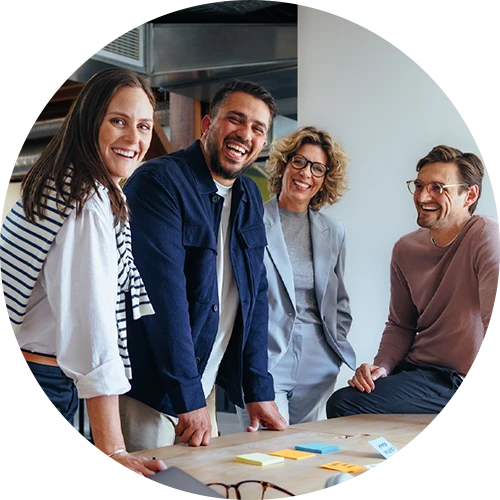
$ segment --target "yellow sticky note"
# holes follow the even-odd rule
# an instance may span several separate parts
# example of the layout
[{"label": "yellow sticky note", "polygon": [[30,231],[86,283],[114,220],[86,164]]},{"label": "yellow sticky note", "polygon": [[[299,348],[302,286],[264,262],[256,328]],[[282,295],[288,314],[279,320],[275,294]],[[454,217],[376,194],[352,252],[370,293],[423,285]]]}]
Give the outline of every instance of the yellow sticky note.
[{"label": "yellow sticky note", "polygon": [[351,473],[361,471],[365,469],[365,467],[347,463],[343,462],[336,461],[321,465],[322,468],[343,472]]},{"label": "yellow sticky note", "polygon": [[283,457],[285,458],[297,460],[311,457],[316,455],[313,453],[306,452],[290,449],[285,449],[276,452],[270,453],[270,455]]},{"label": "yellow sticky note", "polygon": [[267,454],[259,453],[250,453],[236,456],[236,461],[239,462],[253,465],[257,465],[264,466],[284,462],[284,458],[282,457],[271,456]]}]

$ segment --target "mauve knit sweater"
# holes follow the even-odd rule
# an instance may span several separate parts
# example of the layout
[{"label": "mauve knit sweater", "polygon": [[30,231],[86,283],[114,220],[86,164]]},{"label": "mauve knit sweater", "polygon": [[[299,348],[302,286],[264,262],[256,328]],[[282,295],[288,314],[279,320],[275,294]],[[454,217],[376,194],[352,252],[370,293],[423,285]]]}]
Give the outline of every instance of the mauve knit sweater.
[{"label": "mauve knit sweater", "polygon": [[374,364],[385,367],[389,375],[396,365],[403,360],[418,365],[446,367],[455,370],[463,377],[467,374],[479,350],[491,317],[498,281],[500,251],[498,222],[487,216],[473,216],[464,227],[456,239],[448,247],[440,248],[431,243],[431,235],[429,229],[420,229],[402,237],[394,246],[391,265],[391,298],[389,316]]}]

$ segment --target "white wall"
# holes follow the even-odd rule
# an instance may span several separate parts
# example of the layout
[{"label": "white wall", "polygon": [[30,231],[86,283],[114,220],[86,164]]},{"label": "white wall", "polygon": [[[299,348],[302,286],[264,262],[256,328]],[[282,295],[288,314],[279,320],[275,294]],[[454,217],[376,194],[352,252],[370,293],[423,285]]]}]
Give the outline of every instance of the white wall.
[{"label": "white wall", "polygon": [[[314,125],[326,129],[345,146],[352,159],[350,167],[350,190],[338,204],[325,210],[346,224],[348,249],[346,265],[346,282],[351,299],[353,322],[350,337],[360,363],[373,361],[387,317],[389,298],[389,266],[392,246],[400,236],[417,228],[415,209],[404,181],[416,178],[415,163],[436,145],[446,144],[468,152],[479,153],[476,143],[459,113],[444,93],[424,71],[395,47],[366,29],[336,16],[314,9],[299,7],[299,78],[298,125]],[[489,179],[485,179],[482,197],[476,212],[497,217],[493,192]],[[345,385],[352,372],[343,367],[336,387]]]}]

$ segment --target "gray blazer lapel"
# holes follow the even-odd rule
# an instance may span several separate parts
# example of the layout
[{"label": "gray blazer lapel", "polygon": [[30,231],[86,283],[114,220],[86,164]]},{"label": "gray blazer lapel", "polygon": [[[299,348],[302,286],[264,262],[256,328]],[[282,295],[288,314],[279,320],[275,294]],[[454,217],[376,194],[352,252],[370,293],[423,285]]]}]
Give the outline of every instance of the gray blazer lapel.
[{"label": "gray blazer lapel", "polygon": [[311,235],[313,254],[313,260],[315,279],[315,288],[318,307],[321,314],[322,309],[322,305],[329,279],[329,274],[332,267],[332,261],[334,253],[331,231],[318,212],[309,210],[310,223],[311,227]]},{"label": "gray blazer lapel", "polygon": [[295,297],[293,279],[293,273],[280,221],[277,197],[274,197],[264,205],[264,222],[266,229],[266,234],[268,243],[266,252],[267,251],[280,277],[289,296],[291,303],[295,306]]}]

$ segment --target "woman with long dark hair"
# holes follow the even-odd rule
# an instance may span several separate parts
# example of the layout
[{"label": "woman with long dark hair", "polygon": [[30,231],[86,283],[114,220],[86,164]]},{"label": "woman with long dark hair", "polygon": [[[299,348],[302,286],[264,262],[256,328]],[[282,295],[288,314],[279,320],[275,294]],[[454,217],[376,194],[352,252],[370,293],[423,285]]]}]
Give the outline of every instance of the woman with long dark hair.
[{"label": "woman with long dark hair", "polygon": [[119,185],[121,179],[130,175],[143,159],[149,147],[152,136],[155,97],[145,79],[131,70],[115,68],[99,72],[89,80],[74,103],[62,126],[23,181],[21,198],[6,217],[1,233],[2,282],[10,319],[23,354],[33,374],[49,398],[64,417],[71,423],[77,408],[78,398],[85,399],[94,443],[101,451],[137,473],[149,476],[166,467],[163,462],[132,456],[126,451],[121,430],[117,396],[128,391],[132,374],[127,350],[126,335],[125,296],[130,294],[135,318],[154,313],[132,257],[126,201]]}]

